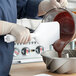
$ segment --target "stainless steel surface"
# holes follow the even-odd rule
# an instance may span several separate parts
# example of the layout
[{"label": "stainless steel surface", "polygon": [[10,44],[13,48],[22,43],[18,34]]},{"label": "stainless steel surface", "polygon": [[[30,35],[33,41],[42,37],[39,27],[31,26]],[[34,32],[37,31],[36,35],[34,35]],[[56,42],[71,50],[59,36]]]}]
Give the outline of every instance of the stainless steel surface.
[{"label": "stainless steel surface", "polygon": [[[76,73],[76,50],[71,50],[67,51],[69,50],[64,50],[62,54],[63,56],[63,54],[67,54],[68,53],[69,54],[69,58],[59,58],[57,52],[53,51],[46,51],[41,54],[46,65],[47,69],[51,71],[51,72],[64,73]],[[70,52],[69,53],[69,51],[70,51]],[[71,56],[71,54],[72,54],[72,55]]]}]

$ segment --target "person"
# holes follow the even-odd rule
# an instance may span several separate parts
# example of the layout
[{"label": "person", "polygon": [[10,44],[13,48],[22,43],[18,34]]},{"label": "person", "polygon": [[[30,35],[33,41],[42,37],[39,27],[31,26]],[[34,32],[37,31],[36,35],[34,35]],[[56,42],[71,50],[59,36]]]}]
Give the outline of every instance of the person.
[{"label": "person", "polygon": [[64,7],[66,6],[67,2],[67,0],[58,0],[60,1],[54,0],[0,0],[0,76],[9,76],[9,72],[11,67],[13,57],[14,47],[14,42],[8,43],[7,44],[4,40],[4,36],[9,33],[10,34],[16,37],[16,43],[20,43],[21,45],[21,43],[25,44],[29,41],[31,37],[30,38],[30,33],[28,29],[21,26],[17,24],[16,25],[17,18],[19,19],[27,17],[28,18],[35,18],[35,17],[43,15],[53,8]]}]

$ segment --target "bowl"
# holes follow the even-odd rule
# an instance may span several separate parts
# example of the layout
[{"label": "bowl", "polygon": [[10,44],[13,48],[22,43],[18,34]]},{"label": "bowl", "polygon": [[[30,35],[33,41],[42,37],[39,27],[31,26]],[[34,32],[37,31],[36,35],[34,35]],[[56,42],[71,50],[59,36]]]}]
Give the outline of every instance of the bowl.
[{"label": "bowl", "polygon": [[[57,52],[53,51],[45,51],[41,53],[41,55],[45,64],[46,64],[46,68],[49,70],[51,71],[49,72],[59,73],[63,74],[64,73],[76,73],[76,51],[74,50],[64,50],[62,53],[62,58],[59,58]],[[67,58],[65,58],[64,54],[67,55],[65,54],[69,54],[69,57]]]}]

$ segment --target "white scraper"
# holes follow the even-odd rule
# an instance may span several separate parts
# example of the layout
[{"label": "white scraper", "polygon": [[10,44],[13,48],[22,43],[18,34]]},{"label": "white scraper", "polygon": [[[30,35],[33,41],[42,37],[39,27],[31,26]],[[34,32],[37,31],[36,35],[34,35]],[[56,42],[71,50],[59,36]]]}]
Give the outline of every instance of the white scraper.
[{"label": "white scraper", "polygon": [[[52,44],[57,40],[60,38],[60,27],[58,22],[47,22],[45,23],[41,23],[35,31],[34,33],[31,33],[31,37],[35,39],[39,44],[45,47],[46,46]],[[6,35],[4,38],[5,42],[9,43],[15,41],[16,39],[14,36],[10,35]]]}]

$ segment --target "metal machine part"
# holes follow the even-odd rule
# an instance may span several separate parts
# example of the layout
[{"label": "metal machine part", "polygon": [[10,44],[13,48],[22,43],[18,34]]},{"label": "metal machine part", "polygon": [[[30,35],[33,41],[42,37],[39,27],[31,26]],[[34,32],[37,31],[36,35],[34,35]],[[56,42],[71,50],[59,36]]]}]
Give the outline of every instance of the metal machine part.
[{"label": "metal machine part", "polygon": [[40,46],[34,39],[32,40],[28,43],[24,45],[22,44],[15,44],[14,49],[15,47],[14,51],[13,64],[19,64],[26,63],[35,62],[39,62],[43,61],[41,55],[40,54],[46,49],[42,46]]},{"label": "metal machine part", "polygon": [[46,65],[47,69],[51,71],[51,72],[64,73],[76,73],[76,57],[75,59],[76,55],[76,51],[74,50],[65,50],[64,49],[63,54],[66,53],[70,54],[69,55],[69,58],[59,58],[57,52],[53,51],[46,51],[41,54]]}]

